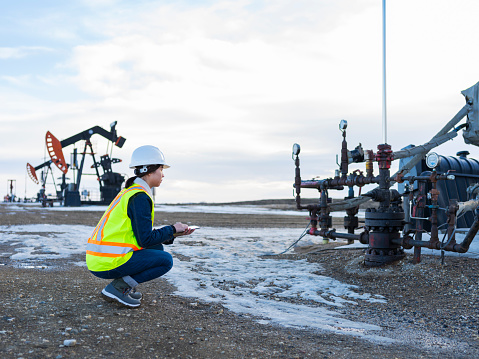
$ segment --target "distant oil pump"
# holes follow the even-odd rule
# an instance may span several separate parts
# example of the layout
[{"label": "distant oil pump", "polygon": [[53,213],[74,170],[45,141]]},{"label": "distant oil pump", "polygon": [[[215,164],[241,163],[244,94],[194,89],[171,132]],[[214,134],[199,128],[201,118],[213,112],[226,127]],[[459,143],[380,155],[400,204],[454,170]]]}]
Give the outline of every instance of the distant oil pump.
[{"label": "distant oil pump", "polygon": [[[309,235],[322,236],[325,240],[342,238],[352,242],[356,240],[369,246],[365,252],[364,264],[368,266],[379,266],[401,259],[405,256],[404,249],[414,248],[413,263],[421,262],[421,247],[451,252],[466,253],[479,228],[479,161],[467,158],[465,152],[458,153],[459,158],[442,156],[435,153],[426,154],[432,149],[457,136],[458,131],[462,129],[465,143],[479,145],[479,82],[477,84],[462,92],[466,100],[466,105],[428,142],[419,146],[411,145],[399,151],[393,152],[389,144],[379,144],[376,151],[370,150],[364,151],[361,144],[351,151],[347,149],[346,135],[347,121],[341,121],[340,128],[343,137],[339,167],[334,177],[321,180],[301,180],[299,156],[301,146],[293,144],[293,158],[296,166],[295,187],[297,209],[308,210],[310,215],[310,224]],[[331,212],[344,210],[348,213],[344,218],[344,226],[348,233],[340,233],[332,228]],[[301,203],[301,188],[314,188],[320,192],[319,202],[305,205]],[[366,209],[363,231],[356,234],[355,230],[359,229],[359,221],[357,216],[359,205],[371,200],[378,202],[379,206]],[[332,203],[329,196],[329,190],[342,190],[349,187],[349,194],[343,201]],[[368,184],[377,184],[376,188],[355,198],[353,187],[362,187]],[[350,164],[365,162],[365,173],[358,170],[348,173]],[[456,235],[459,228],[466,228],[467,232],[461,244],[456,242]],[[400,159],[399,171],[391,176],[390,172],[391,162]],[[375,161],[380,170],[376,176],[372,168]],[[430,234],[430,240],[422,240],[422,235],[426,232]],[[440,229],[445,230],[442,239],[438,238]],[[390,188],[396,183],[400,183],[399,190]],[[456,126],[467,115],[466,123]]]},{"label": "distant oil pump", "polygon": [[[96,204],[109,204],[120,190],[125,178],[120,174],[112,171],[111,165],[122,161],[116,158],[110,158],[110,155],[106,154],[100,157],[100,162],[96,161],[95,155],[90,138],[95,134],[100,135],[119,148],[123,146],[126,139],[117,135],[116,128],[116,121],[110,125],[110,132],[98,126],[95,126],[70,137],[60,142],[51,132],[47,131],[45,140],[47,149],[50,159],[35,167],[27,163],[27,172],[29,176],[35,183],[40,184],[36,171],[43,169],[41,177],[41,188],[38,194],[37,199],[41,202],[43,206],[51,206],[55,200],[62,202],[64,206],[79,206],[83,203]],[[92,168],[94,168],[98,182],[101,197],[99,201],[81,201],[81,197],[79,192],[84,165],[86,155],[91,155],[93,162]],[[63,149],[68,146],[76,143],[84,140],[84,145],[83,152],[78,153],[76,148],[74,149],[71,164],[67,164],[64,157]],[[48,198],[45,190],[47,178],[49,173],[52,175],[54,185],[56,189],[56,198]],[[53,163],[62,173],[62,179],[58,189],[55,184],[52,165]],[[66,183],[66,175],[70,167],[77,171],[76,176],[73,183]],[[78,165],[78,156],[81,155],[80,165]],[[98,168],[102,169],[103,173],[101,175]]]},{"label": "distant oil pump", "polygon": [[20,199],[16,196],[16,180],[14,179],[9,179],[8,181],[7,179],[8,187],[7,194],[8,195],[4,196],[4,202],[14,202],[18,200]]}]

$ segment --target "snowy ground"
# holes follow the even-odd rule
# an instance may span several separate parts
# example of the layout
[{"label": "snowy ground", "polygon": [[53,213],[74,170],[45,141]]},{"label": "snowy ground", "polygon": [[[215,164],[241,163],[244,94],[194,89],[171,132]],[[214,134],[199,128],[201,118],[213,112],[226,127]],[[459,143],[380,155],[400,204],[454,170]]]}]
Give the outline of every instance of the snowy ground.
[{"label": "snowy ground", "polygon": [[[179,238],[168,250],[175,256],[175,266],[165,277],[176,286],[178,295],[191,298],[192,306],[198,301],[217,302],[235,312],[253,316],[261,323],[273,322],[284,326],[319,329],[362,337],[373,341],[390,342],[394,339],[381,336],[381,327],[361,322],[344,319],[337,310],[344,306],[354,306],[360,301],[385,302],[384,298],[374,293],[362,293],[359,288],[322,275],[322,269],[318,264],[300,260],[281,260],[262,256],[280,253],[299,237],[301,229],[232,229],[203,227],[189,237]],[[21,262],[24,266],[31,265],[30,260],[45,260],[57,258],[68,258],[71,254],[84,254],[86,241],[94,228],[85,226],[35,224],[35,225],[0,226],[0,243],[8,244],[11,249],[1,255]],[[301,243],[305,244],[320,243],[321,239],[307,236]],[[472,245],[469,255],[477,256],[479,252],[479,240]]]}]

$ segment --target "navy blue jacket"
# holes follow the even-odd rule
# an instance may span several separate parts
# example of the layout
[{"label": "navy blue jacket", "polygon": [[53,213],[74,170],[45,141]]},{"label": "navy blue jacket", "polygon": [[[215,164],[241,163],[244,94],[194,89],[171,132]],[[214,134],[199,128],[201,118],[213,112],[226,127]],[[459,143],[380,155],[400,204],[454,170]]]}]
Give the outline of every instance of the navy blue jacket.
[{"label": "navy blue jacket", "polygon": [[143,248],[151,247],[162,243],[167,244],[173,243],[174,238],[173,234],[176,232],[174,226],[167,226],[157,229],[153,229],[151,217],[151,212],[153,204],[149,196],[145,193],[140,192],[132,196],[129,200],[127,210],[127,214],[131,221],[134,234],[139,245]]}]

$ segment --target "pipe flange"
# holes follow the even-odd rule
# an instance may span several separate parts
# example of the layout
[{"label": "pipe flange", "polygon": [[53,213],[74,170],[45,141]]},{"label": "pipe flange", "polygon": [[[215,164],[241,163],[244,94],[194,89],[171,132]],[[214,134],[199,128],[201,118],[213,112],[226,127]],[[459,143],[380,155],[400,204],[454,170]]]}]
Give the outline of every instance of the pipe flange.
[{"label": "pipe flange", "polygon": [[365,253],[365,265],[369,267],[377,267],[403,259],[405,255],[403,248],[368,248]]}]

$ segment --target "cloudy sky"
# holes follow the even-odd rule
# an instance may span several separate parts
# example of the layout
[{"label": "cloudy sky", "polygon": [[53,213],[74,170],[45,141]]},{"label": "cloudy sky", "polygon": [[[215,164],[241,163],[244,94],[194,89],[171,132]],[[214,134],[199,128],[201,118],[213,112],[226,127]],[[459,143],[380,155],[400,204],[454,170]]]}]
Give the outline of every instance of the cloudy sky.
[{"label": "cloudy sky", "polygon": [[[382,0],[268,0],[202,1],[104,0],[38,1],[17,0],[0,2],[0,122],[2,138],[0,142],[0,183],[6,195],[8,179],[15,179],[19,196],[33,196],[39,189],[26,175],[25,164],[40,165],[45,159],[45,134],[48,130],[61,140],[96,125],[108,129],[111,122],[118,121],[117,132],[127,140],[123,149],[115,148],[113,156],[124,160],[113,168],[120,173],[131,174],[127,166],[132,151],[141,144],[158,145],[170,164],[156,202],[214,202],[291,197],[295,173],[290,149],[294,142],[301,143],[302,178],[329,177],[334,174],[336,154],[340,153],[341,134],[337,125],[342,118],[348,120],[348,141],[351,149],[361,142],[365,149],[374,149],[382,140],[381,116],[382,72]],[[479,81],[479,32],[476,24],[479,17],[479,2],[472,0],[387,0],[387,41],[388,141],[395,149],[428,141],[465,103],[460,92]],[[478,151],[459,137],[436,151],[450,156],[465,148],[475,155]],[[99,155],[106,153],[108,143],[98,135],[91,138]],[[65,158],[69,158],[74,146],[64,148]],[[85,177],[85,186],[93,185]]]}]

